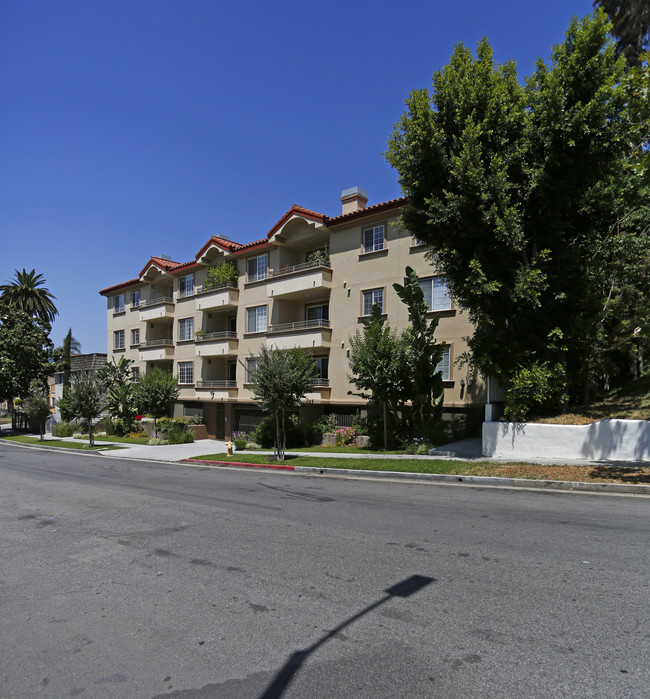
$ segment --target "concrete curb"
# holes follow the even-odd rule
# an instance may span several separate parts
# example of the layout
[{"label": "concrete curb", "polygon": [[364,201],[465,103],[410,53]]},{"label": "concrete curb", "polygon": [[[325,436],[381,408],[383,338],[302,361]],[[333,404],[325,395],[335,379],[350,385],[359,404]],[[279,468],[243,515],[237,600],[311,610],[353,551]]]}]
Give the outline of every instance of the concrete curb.
[{"label": "concrete curb", "polygon": [[486,486],[507,488],[544,489],[568,492],[586,492],[646,495],[650,496],[650,485],[617,484],[578,482],[490,477],[486,476],[473,476],[446,474],[427,474],[419,473],[312,467],[265,464],[195,459],[184,459],[183,462],[200,463],[222,466],[249,467],[277,470],[282,470],[305,474],[331,476],[343,476],[359,478],[384,478],[400,480],[409,480]]}]

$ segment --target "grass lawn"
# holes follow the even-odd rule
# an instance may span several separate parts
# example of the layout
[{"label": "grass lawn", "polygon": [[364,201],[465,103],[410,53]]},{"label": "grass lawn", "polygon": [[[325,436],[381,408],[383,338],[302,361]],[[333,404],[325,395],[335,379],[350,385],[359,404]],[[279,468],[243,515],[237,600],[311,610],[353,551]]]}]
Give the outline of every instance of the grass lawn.
[{"label": "grass lawn", "polygon": [[[142,445],[146,445],[148,438],[119,437],[115,436],[104,436],[100,437],[95,437],[95,442],[114,442],[130,444]],[[88,440],[87,435],[82,439]]]},{"label": "grass lawn", "polygon": [[96,445],[92,448],[86,443],[82,443],[78,441],[68,441],[45,439],[41,442],[38,437],[34,437],[23,435],[15,435],[11,436],[4,436],[0,438],[4,440],[50,447],[64,448],[82,450],[97,450],[120,449],[124,447],[108,445]]},{"label": "grass lawn", "polygon": [[298,450],[302,452],[319,453],[341,453],[352,454],[356,453],[361,454],[375,454],[379,455],[386,454],[404,454],[404,450],[387,451],[373,450],[368,447],[346,446],[324,445],[318,445],[320,446],[304,447],[300,447]]},{"label": "grass lawn", "polygon": [[[288,454],[283,464],[297,466],[382,471],[466,475],[529,479],[636,484],[650,484],[650,467],[633,468],[587,465],[583,466],[569,465],[546,465],[522,463],[511,463],[473,462],[419,459],[382,459],[381,457],[369,459],[343,459],[296,456]],[[232,457],[228,457],[223,454],[215,454],[192,458],[198,461],[204,460],[217,461],[224,463],[233,462],[265,464],[276,463],[271,456],[251,455],[238,452]]]}]

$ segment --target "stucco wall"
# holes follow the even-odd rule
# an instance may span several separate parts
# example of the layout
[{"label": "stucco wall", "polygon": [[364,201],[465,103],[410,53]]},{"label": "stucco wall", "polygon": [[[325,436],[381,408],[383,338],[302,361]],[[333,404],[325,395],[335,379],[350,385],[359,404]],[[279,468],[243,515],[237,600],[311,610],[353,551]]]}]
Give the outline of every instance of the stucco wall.
[{"label": "stucco wall", "polygon": [[482,441],[482,452],[484,456],[522,459],[537,457],[556,459],[650,461],[650,422],[641,420],[618,420],[612,419],[581,426],[499,422],[487,422],[483,424]]}]

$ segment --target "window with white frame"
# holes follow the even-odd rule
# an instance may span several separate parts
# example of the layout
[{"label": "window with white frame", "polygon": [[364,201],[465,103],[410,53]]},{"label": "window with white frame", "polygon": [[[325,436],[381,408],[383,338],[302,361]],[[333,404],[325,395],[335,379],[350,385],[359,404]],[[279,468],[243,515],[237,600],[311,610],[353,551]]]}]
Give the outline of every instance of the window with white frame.
[{"label": "window with white frame", "polygon": [[381,287],[380,289],[375,289],[363,291],[363,304],[362,315],[369,316],[375,303],[379,304],[380,310],[383,314],[384,310],[384,291]]},{"label": "window with white frame", "polygon": [[258,364],[258,357],[248,357],[246,360],[246,382],[251,383],[255,374],[257,370]]},{"label": "window with white frame", "polygon": [[365,253],[378,251],[384,249],[385,245],[384,232],[385,228],[383,224],[363,230],[363,252]]},{"label": "window with white frame", "polygon": [[193,384],[193,362],[178,362],[178,384]]},{"label": "window with white frame", "polygon": [[247,321],[246,330],[248,333],[265,332],[267,328],[267,308],[265,305],[247,309]]},{"label": "window with white frame", "polygon": [[329,357],[315,357],[316,366],[315,373],[315,378],[322,380],[326,380],[329,379],[328,369],[329,365]]},{"label": "window with white frame", "polygon": [[179,297],[182,298],[192,296],[194,292],[194,274],[189,274],[179,278]]},{"label": "window with white frame", "polygon": [[424,294],[424,299],[431,311],[451,310],[451,296],[445,277],[434,277],[426,279],[419,279],[419,285]]},{"label": "window with white frame", "polygon": [[313,305],[306,306],[306,321],[314,321],[329,320],[329,304],[315,304]]},{"label": "window with white frame", "polygon": [[114,332],[114,341],[113,348],[117,350],[118,349],[124,349],[125,345],[124,330],[118,330]]},{"label": "window with white frame", "polygon": [[135,381],[139,378],[140,370],[138,367],[132,367],[131,370],[131,381]]},{"label": "window with white frame", "polygon": [[436,374],[439,370],[442,374],[442,381],[449,381],[451,378],[450,353],[450,346],[447,345],[444,349],[442,357],[435,370]]},{"label": "window with white frame", "polygon": [[140,343],[140,330],[137,328],[131,330],[131,343],[130,341],[131,346],[138,346]]},{"label": "window with white frame", "polygon": [[113,309],[114,313],[120,313],[124,312],[125,298],[124,293],[117,295],[113,297]]},{"label": "window with white frame", "polygon": [[186,341],[194,339],[194,333],[193,326],[194,320],[191,316],[190,318],[186,318],[178,320],[178,341]]},{"label": "window with white frame", "polygon": [[140,290],[135,290],[134,292],[133,290],[131,297],[131,301],[132,307],[139,307],[140,303]]},{"label": "window with white frame", "polygon": [[268,274],[268,254],[264,254],[259,256],[248,259],[247,264],[247,277],[249,282],[253,282],[266,279]]}]

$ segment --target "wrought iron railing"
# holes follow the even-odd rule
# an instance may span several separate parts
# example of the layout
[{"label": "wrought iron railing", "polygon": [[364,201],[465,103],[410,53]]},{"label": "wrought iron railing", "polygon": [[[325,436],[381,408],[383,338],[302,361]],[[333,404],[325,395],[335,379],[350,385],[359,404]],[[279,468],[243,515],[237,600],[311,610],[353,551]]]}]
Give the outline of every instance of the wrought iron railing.
[{"label": "wrought iron railing", "polygon": [[207,294],[212,292],[217,291],[228,288],[237,290],[238,286],[237,282],[229,281],[215,283],[210,289],[205,289],[205,285],[200,285],[195,288],[195,295]]},{"label": "wrought iron railing", "polygon": [[173,346],[173,340],[171,339],[166,338],[162,339],[148,340],[140,343],[140,348],[164,347]]},{"label": "wrought iron railing", "polygon": [[173,303],[172,297],[168,296],[163,296],[150,299],[141,299],[139,308],[156,305],[164,303]]},{"label": "wrought iron railing", "polygon": [[238,334],[234,331],[219,331],[215,332],[200,334],[196,333],[195,342],[203,342],[226,339],[236,339]]},{"label": "wrought iron railing", "polygon": [[328,262],[315,260],[291,266],[283,266],[277,269],[271,269],[269,276],[273,278],[299,272],[318,267],[329,267]]},{"label": "wrought iron railing", "polygon": [[312,386],[317,387],[328,387],[330,384],[329,379],[325,378],[316,378],[312,379]]},{"label": "wrought iron railing", "polygon": [[326,319],[311,319],[313,320],[308,320],[290,323],[276,324],[269,326],[268,333],[276,333],[296,331],[315,328],[330,328],[330,321]]},{"label": "wrought iron railing", "polygon": [[200,380],[195,383],[196,388],[206,388],[210,389],[217,388],[237,388],[237,382],[232,380]]}]

